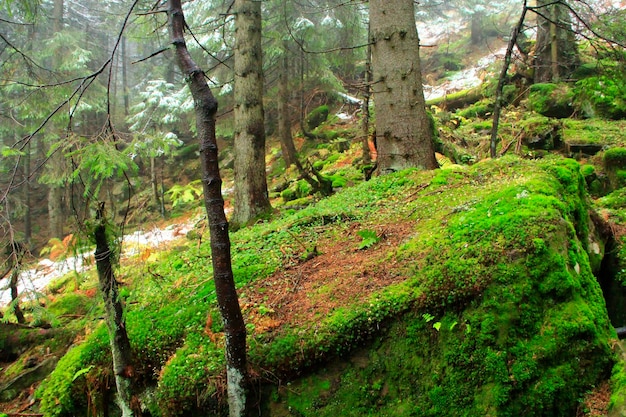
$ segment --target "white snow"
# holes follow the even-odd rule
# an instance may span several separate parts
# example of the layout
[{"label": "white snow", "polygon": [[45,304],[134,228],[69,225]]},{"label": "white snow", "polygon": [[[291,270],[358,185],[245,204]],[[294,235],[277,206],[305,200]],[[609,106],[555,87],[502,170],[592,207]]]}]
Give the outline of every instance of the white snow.
[{"label": "white snow", "polygon": [[[35,268],[21,272],[18,281],[18,292],[21,299],[26,300],[36,299],[52,281],[74,271],[78,273],[86,271],[95,265],[93,258],[93,251],[83,253],[55,262],[48,259],[41,259]],[[148,231],[137,231],[124,237],[122,257],[128,257],[138,254],[143,247],[158,247],[162,244],[185,236],[192,229],[199,219],[193,219],[179,224],[172,224],[162,229],[155,227]],[[0,307],[8,304],[11,300],[10,291],[8,287],[8,279],[4,279],[0,288]]]},{"label": "white snow", "polygon": [[488,67],[497,60],[502,59],[506,52],[506,46],[494,52],[493,52],[479,60],[475,66],[466,69],[455,73],[449,77],[442,83],[436,86],[428,85],[424,85],[424,94],[426,100],[437,98],[455,92],[479,86],[482,82],[487,72]]}]

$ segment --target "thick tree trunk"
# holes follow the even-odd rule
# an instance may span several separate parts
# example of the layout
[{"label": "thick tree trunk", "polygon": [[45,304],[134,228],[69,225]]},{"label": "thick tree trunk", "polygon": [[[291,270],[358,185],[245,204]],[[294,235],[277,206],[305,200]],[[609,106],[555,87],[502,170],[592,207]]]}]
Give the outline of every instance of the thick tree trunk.
[{"label": "thick tree trunk", "polygon": [[[364,166],[370,165],[372,162],[372,157],[370,152],[369,141],[370,113],[369,109],[371,93],[372,72],[371,65],[371,44],[368,43],[365,67],[365,82],[362,106],[362,157]],[[370,27],[368,22],[368,39],[370,39]]]},{"label": "thick tree trunk", "polygon": [[185,22],[180,0],[168,0],[169,29],[172,42],[175,47],[178,64],[186,79],[195,103],[197,133],[200,143],[202,179],[205,205],[209,224],[213,271],[218,305],[224,326],[229,408],[230,416],[237,417],[246,415],[248,408],[248,378],[246,354],[246,330],[234,282],[231,263],[228,225],[224,211],[224,202],[221,192],[221,180],[218,164],[218,151],[215,133],[215,116],[217,109],[217,103],[209,88],[203,71],[196,65],[187,49],[184,37]]},{"label": "thick tree trunk", "polygon": [[415,24],[413,0],[370,0],[370,16],[372,51],[372,63],[374,75],[374,97],[376,108],[376,121],[378,164],[378,173],[383,174],[411,167],[420,167],[424,169],[434,169],[438,167],[434,154],[433,140],[429,117],[426,112],[423,92],[419,52],[419,41]]},{"label": "thick tree trunk", "polygon": [[535,10],[537,14],[537,38],[535,48],[534,79],[535,83],[550,82],[556,82],[560,79],[569,75],[581,63],[574,34],[570,29],[571,21],[569,10],[566,5],[550,0],[538,0],[536,7],[528,8]]},{"label": "thick tree trunk", "polygon": [[234,210],[231,221],[236,227],[245,225],[271,210],[267,189],[265,157],[265,138],[263,104],[263,79],[261,39],[261,2],[257,0],[235,0],[235,12],[234,93],[235,97],[234,114],[235,123],[234,152],[235,157],[234,164]]},{"label": "thick tree trunk", "polygon": [[296,151],[291,132],[291,127],[289,109],[289,78],[288,49],[286,45],[283,45],[283,56],[281,60],[279,79],[278,106],[278,130],[283,158],[288,169],[296,160]]},{"label": "thick tree trunk", "polygon": [[108,328],[113,362],[113,368],[117,391],[117,404],[121,411],[123,417],[131,417],[133,413],[131,408],[132,388],[132,378],[134,374],[130,344],[126,330],[122,304],[119,296],[118,285],[114,275],[111,259],[112,255],[106,232],[106,222],[104,214],[104,203],[101,203],[97,213],[97,224],[94,230],[94,239],[96,243],[95,257],[99,281],[99,285],[103,298],[105,307],[106,323]]}]

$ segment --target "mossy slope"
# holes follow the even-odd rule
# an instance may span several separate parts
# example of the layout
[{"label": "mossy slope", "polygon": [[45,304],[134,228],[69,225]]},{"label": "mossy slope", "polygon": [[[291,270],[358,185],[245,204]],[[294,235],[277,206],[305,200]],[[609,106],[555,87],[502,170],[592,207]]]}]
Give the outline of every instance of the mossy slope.
[{"label": "mossy slope", "polygon": [[[376,261],[393,269],[402,279],[366,295],[365,301],[349,302],[312,321],[285,322],[269,331],[250,323],[250,362],[261,380],[293,381],[289,387],[271,388],[263,398],[265,415],[479,416],[572,415],[585,392],[609,374],[615,358],[608,344],[613,336],[601,291],[591,272],[586,251],[588,220],[583,178],[575,161],[559,159],[535,162],[506,158],[466,168],[453,168],[431,172],[403,171],[346,190],[311,207],[233,234],[235,276],[243,296],[262,279],[291,264],[304,246],[329,237],[351,244],[348,232],[352,223],[384,224],[409,219],[415,223],[414,233],[399,246],[390,247]],[[128,316],[128,326],[144,384],[158,384],[150,407],[153,415],[174,415],[223,410],[220,393],[223,363],[220,338],[206,245],[190,244],[186,251],[163,255],[128,298],[133,301]],[[108,362],[94,353],[107,348],[100,331],[66,356],[41,392],[46,415],[74,415],[94,389],[89,384]],[[216,318],[206,323],[207,310]]]}]

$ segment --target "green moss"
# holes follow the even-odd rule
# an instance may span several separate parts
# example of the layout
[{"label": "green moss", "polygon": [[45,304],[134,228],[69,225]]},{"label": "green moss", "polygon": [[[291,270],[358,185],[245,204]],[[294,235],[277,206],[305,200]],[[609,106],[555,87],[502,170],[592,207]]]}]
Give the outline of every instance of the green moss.
[{"label": "green moss", "polygon": [[314,129],[323,123],[328,118],[329,110],[328,105],[323,105],[316,108],[307,115],[306,120],[307,125],[309,130]]},{"label": "green moss", "polygon": [[605,152],[603,157],[604,165],[605,169],[620,168],[626,168],[626,148],[618,147],[613,148],[609,149]]},{"label": "green moss", "polygon": [[80,315],[86,315],[89,306],[94,302],[92,300],[84,295],[76,293],[69,293],[58,298],[48,306],[49,312],[56,316],[61,316],[69,314]]},{"label": "green moss", "polygon": [[[36,393],[37,397],[41,399],[40,408],[45,415],[50,417],[80,415],[90,402],[94,402],[90,395],[97,395],[99,390],[104,391],[106,377],[98,378],[101,374],[100,369],[108,369],[108,365],[111,361],[107,328],[101,324],[84,342],[68,351],[60,360],[52,374],[41,384]],[[98,368],[94,368],[97,364]]]},{"label": "green moss", "polygon": [[530,87],[530,91],[528,99],[528,107],[540,114],[548,117],[565,118],[571,116],[574,111],[574,94],[572,89],[566,84],[558,84],[544,83],[542,84],[535,84]]},{"label": "green moss", "polygon": [[[283,380],[303,375],[293,391],[275,390],[271,398],[278,415],[423,415],[427,416],[456,415],[571,415],[585,391],[605,376],[614,360],[607,343],[611,333],[600,289],[590,270],[588,257],[584,250],[588,233],[585,182],[576,161],[547,158],[539,163],[508,157],[467,167],[424,172],[408,170],[372,179],[272,222],[260,223],[232,234],[233,271],[242,300],[252,283],[290,265],[303,254],[303,247],[345,238],[352,225],[410,222],[400,245],[385,245],[386,252],[370,260],[393,266],[393,283],[330,310],[321,317],[249,335],[249,358],[256,371]],[[128,293],[127,325],[144,382],[158,383],[156,395],[162,415],[216,413],[223,411],[223,347],[220,340],[207,336],[220,331],[208,242],[162,253]],[[55,415],[78,415],[86,401],[91,376],[108,368],[106,330],[102,327],[69,353],[43,388],[42,406]],[[205,331],[207,311],[214,320],[209,332]],[[93,364],[93,368],[72,382],[74,375]],[[321,296],[333,290],[329,286],[310,296]],[[341,367],[328,361],[340,357]],[[435,317],[426,322],[425,312]]]},{"label": "green moss", "polygon": [[471,119],[479,117],[484,117],[490,114],[493,110],[493,102],[488,99],[483,99],[461,110],[457,110],[457,115],[467,119]]}]

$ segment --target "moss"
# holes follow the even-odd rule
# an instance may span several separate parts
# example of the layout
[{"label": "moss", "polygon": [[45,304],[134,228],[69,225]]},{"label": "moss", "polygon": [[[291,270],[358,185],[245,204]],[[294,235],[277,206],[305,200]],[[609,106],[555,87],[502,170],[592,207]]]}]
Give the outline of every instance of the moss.
[{"label": "moss", "polygon": [[483,99],[463,109],[456,112],[457,115],[464,118],[469,119],[480,117],[482,118],[490,114],[493,110],[493,102],[488,99]]},{"label": "moss", "polygon": [[[613,359],[607,343],[611,333],[601,293],[584,250],[588,232],[584,178],[576,161],[551,159],[535,162],[506,157],[468,167],[422,172],[407,170],[365,182],[272,222],[257,224],[232,234],[233,271],[242,299],[251,283],[293,263],[302,252],[302,241],[307,246],[339,237],[356,222],[410,221],[413,229],[398,246],[391,245],[378,261],[394,267],[395,283],[333,309],[323,316],[294,325],[288,322],[271,331],[249,334],[249,358],[255,370],[282,381],[302,375],[293,391],[275,390],[271,397],[278,415],[487,415],[571,415],[583,393],[610,371]],[[128,293],[128,326],[143,382],[158,383],[156,395],[162,415],[220,413],[223,406],[223,357],[208,243],[192,244],[183,249],[164,253]],[[44,387],[42,405],[54,415],[78,415],[86,401],[89,381],[106,367],[107,338],[98,330],[70,353]],[[333,366],[332,358],[344,358],[342,366]],[[206,313],[210,312],[214,322],[207,326]],[[72,381],[78,372],[93,367]],[[427,322],[425,312],[435,318]]]},{"label": "moss", "polygon": [[626,148],[619,147],[615,147],[607,150],[604,154],[603,159],[605,169],[622,168],[626,168]]},{"label": "moss", "polygon": [[316,108],[309,113],[306,118],[306,122],[309,130],[314,129],[323,123],[328,118],[329,110],[328,105],[323,105]]},{"label": "moss", "polygon": [[562,124],[557,120],[542,116],[535,116],[524,119],[519,123],[523,131],[523,141],[530,149],[543,150],[551,150],[559,148],[562,146]]},{"label": "moss", "polygon": [[99,369],[108,369],[108,365],[111,361],[108,336],[106,326],[100,325],[83,343],[69,350],[60,360],[56,368],[48,378],[42,382],[36,393],[37,397],[41,399],[40,408],[45,415],[50,417],[80,415],[93,400],[90,396],[99,392],[104,392],[107,378]]},{"label": "moss", "polygon": [[542,84],[535,84],[530,87],[530,91],[528,99],[528,107],[540,114],[547,117],[564,118],[571,116],[574,111],[574,94],[571,88],[565,84],[558,84],[544,83]]}]

